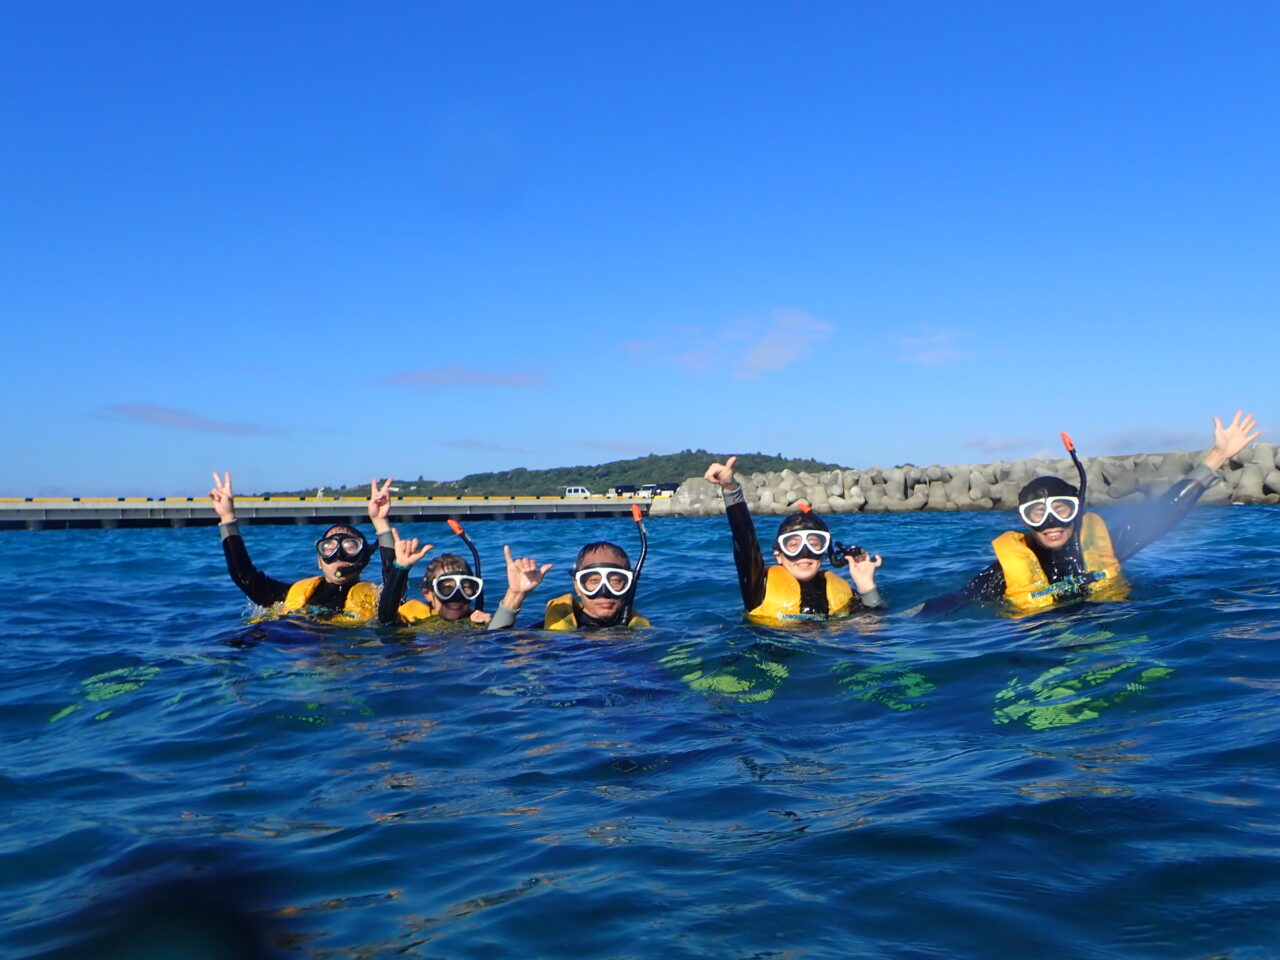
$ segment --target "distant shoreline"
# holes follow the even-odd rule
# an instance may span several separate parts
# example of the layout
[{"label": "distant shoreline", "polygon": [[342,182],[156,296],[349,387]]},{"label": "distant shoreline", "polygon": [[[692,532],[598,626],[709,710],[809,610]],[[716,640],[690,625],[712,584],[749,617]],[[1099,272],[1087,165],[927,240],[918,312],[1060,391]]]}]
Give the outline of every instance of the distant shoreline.
[{"label": "distant shoreline", "polygon": [[[1032,459],[973,464],[894,467],[798,473],[790,470],[738,475],[750,509],[755,514],[783,514],[793,512],[796,502],[805,501],[818,513],[885,513],[974,511],[1016,509],[1018,490],[1034,477],[1049,474],[1077,483],[1078,472],[1073,462],[1066,457],[1055,460]],[[1085,458],[1088,504],[1095,506],[1141,503],[1167,489],[1203,459],[1200,452],[1177,451],[1168,453]],[[1200,504],[1280,504],[1280,452],[1274,444],[1257,443],[1246,449],[1219,472],[1224,482],[1216,483],[1201,497]],[[687,479],[668,501],[654,503],[650,516],[707,516],[725,512],[718,489],[699,476]]]}]

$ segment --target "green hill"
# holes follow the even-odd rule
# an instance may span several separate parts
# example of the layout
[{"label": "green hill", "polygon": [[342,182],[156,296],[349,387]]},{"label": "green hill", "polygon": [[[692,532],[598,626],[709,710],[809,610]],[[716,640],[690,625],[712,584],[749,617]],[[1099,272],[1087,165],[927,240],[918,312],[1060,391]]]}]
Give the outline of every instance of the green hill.
[{"label": "green hill", "polygon": [[[398,496],[558,495],[567,486],[587,486],[595,493],[602,493],[610,487],[621,484],[641,485],[666,482],[680,482],[689,477],[702,475],[712,461],[725,461],[727,454],[688,449],[676,454],[648,456],[599,464],[536,470],[521,468],[498,472],[470,474],[454,481],[435,481],[419,478],[415,481],[397,480]],[[736,470],[745,473],[778,471],[789,468],[797,472],[842,469],[840,465],[809,459],[792,459],[756,453],[738,455]],[[329,495],[366,496],[369,484],[365,481],[351,486],[326,490]],[[313,494],[313,488],[303,491],[268,492],[274,496]]]}]

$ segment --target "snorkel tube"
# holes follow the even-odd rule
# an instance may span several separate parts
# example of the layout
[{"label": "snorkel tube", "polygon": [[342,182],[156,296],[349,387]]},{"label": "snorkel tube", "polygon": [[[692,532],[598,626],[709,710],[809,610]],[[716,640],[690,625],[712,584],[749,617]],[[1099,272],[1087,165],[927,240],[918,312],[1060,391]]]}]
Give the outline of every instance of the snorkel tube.
[{"label": "snorkel tube", "polygon": [[1079,490],[1080,510],[1084,509],[1085,505],[1087,478],[1086,471],[1076,451],[1074,443],[1069,435],[1065,432],[1061,432],[1060,435],[1065,448],[1068,452],[1077,469],[1079,477]]},{"label": "snorkel tube", "polygon": [[632,617],[636,592],[647,553],[648,542],[646,529],[644,523],[643,512],[639,504],[633,503],[631,507],[632,518],[637,526],[641,542],[641,550],[633,572],[632,583],[624,606],[622,622],[623,625],[629,624]]},{"label": "snorkel tube", "polygon": [[[482,573],[480,556],[476,547],[459,522],[450,517],[447,522],[452,531],[463,540],[469,549],[473,558],[474,574],[477,578],[482,579]],[[484,594],[482,588],[476,597],[474,606],[476,611],[484,611]]]},{"label": "snorkel tube", "polygon": [[[1080,517],[1082,521],[1086,503],[1087,476],[1085,468],[1077,453],[1073,440],[1066,432],[1060,432],[1060,436],[1065,447],[1077,469],[1079,482],[1078,487],[1079,509]],[[1075,523],[1072,535],[1072,539],[1078,547],[1081,536],[1081,523]]]}]

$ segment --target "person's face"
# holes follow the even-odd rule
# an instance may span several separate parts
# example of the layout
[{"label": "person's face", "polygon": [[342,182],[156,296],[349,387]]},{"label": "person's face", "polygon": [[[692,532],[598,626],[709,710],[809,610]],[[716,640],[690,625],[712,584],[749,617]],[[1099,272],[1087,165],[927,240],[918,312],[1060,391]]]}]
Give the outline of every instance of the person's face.
[{"label": "person's face", "polygon": [[446,621],[456,621],[468,616],[471,612],[470,602],[460,594],[455,594],[446,602],[441,602],[428,586],[423,588],[424,597],[428,605],[437,616]]},{"label": "person's face", "polygon": [[820,555],[816,558],[803,554],[797,557],[789,557],[775,544],[773,552],[775,560],[782,568],[797,580],[803,582],[811,580],[820,575],[822,564],[821,555],[830,539],[824,540],[816,531],[796,530],[786,534],[788,549],[792,549],[791,538],[803,538],[810,552],[815,552]]},{"label": "person's face", "polygon": [[822,563],[821,559],[806,558],[794,559],[787,557],[775,548],[774,553],[775,560],[784,570],[792,575],[797,580],[802,582],[812,580],[820,574]]},{"label": "person's face", "polygon": [[[359,580],[363,565],[351,561],[343,552],[339,550],[331,559],[327,560],[318,552],[317,557],[318,568],[327,582],[339,585],[348,584]],[[339,528],[326,532],[325,538],[335,537],[347,540],[359,540],[350,531]]]},{"label": "person's face", "polygon": [[[621,610],[625,598],[615,596],[606,589],[600,590],[595,597],[586,597],[575,579],[575,589],[582,609],[590,617],[601,620],[607,620],[617,615]],[[598,548],[585,555],[579,569],[600,565],[623,567],[627,566],[622,557],[607,548]]]},{"label": "person's face", "polygon": [[[1062,548],[1070,541],[1074,527],[1073,521],[1079,508],[1078,498],[1066,496],[1052,496],[1027,502],[1019,506],[1019,513],[1026,528],[1030,531],[1035,542],[1042,547],[1051,550]],[[1035,527],[1032,522],[1046,524]]]},{"label": "person's face", "polygon": [[1064,527],[1055,527],[1032,531],[1033,538],[1040,545],[1048,549],[1060,549],[1070,541],[1075,524],[1070,524]]}]

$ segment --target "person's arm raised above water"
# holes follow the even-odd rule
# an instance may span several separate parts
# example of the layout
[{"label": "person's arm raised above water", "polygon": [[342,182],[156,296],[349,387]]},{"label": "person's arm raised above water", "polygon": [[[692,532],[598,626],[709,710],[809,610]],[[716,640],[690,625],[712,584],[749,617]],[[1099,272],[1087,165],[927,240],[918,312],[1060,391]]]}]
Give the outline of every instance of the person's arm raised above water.
[{"label": "person's arm raised above water", "polygon": [[539,566],[536,560],[526,557],[514,558],[509,545],[504,545],[504,555],[507,569],[508,589],[498,608],[487,625],[487,630],[496,630],[514,626],[517,615],[529,593],[541,584],[546,574],[554,565],[549,563]]},{"label": "person's arm raised above water", "polygon": [[1213,417],[1214,427],[1214,445],[1201,461],[1215,472],[1219,470],[1230,460],[1261,435],[1256,419],[1252,414],[1244,415],[1242,410],[1237,410],[1231,424],[1225,428],[1218,417]]},{"label": "person's arm raised above water", "polygon": [[753,610],[763,602],[766,584],[766,569],[752,519],[740,484],[734,474],[735,456],[730,456],[725,463],[714,462],[703,475],[707,481],[720,487],[731,531],[735,564],[737,570],[745,610]]},{"label": "person's arm raised above water", "polygon": [[384,625],[394,625],[400,622],[399,608],[403,602],[411,568],[433,548],[432,543],[420,546],[417,538],[400,539],[397,529],[388,526],[387,532],[393,543],[393,562],[384,569],[384,583],[379,596],[377,616],[378,622]]},{"label": "person's arm raised above water", "polygon": [[875,609],[884,607],[885,603],[880,595],[875,582],[875,571],[882,565],[882,557],[877,554],[873,556],[865,551],[846,557],[850,577],[856,589],[859,602],[867,609]]},{"label": "person's arm raised above water", "polygon": [[395,545],[389,520],[390,506],[389,492],[392,479],[388,478],[383,486],[379,487],[375,477],[371,481],[368,514],[376,532],[384,585],[387,580],[396,558]]},{"label": "person's arm raised above water", "polygon": [[1238,410],[1231,423],[1224,427],[1220,419],[1214,416],[1214,442],[1199,464],[1153,503],[1136,509],[1133,519],[1113,532],[1112,538],[1117,557],[1123,561],[1174,528],[1209,487],[1219,479],[1218,471],[1229,461],[1260,435],[1255,417]]},{"label": "person's arm raised above water", "polygon": [[215,483],[209,495],[219,519],[219,531],[229,574],[235,583],[252,602],[264,607],[285,600],[291,585],[273,579],[265,575],[252,564],[238,526],[236,518],[231,476],[227,471],[221,478],[215,470],[212,475]]},{"label": "person's arm raised above water", "polygon": [[209,494],[215,512],[219,518],[220,526],[234,524],[236,520],[232,483],[229,471],[221,477],[215,470],[212,474],[214,485]]}]

